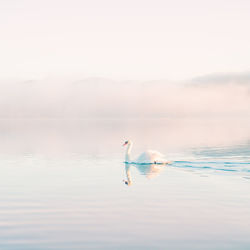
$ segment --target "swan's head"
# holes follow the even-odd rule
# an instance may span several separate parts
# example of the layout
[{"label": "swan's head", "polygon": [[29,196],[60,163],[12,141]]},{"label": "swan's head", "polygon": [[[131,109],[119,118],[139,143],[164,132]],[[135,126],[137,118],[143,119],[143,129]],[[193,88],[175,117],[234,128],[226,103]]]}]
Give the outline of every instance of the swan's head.
[{"label": "swan's head", "polygon": [[128,140],[124,142],[123,146],[126,146],[131,144],[132,142],[129,140]]}]

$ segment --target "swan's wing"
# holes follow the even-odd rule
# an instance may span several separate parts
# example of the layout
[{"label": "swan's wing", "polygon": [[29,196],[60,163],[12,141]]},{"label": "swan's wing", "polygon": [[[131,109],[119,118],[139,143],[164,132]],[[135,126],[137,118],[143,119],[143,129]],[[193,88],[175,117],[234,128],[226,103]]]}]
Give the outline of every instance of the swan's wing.
[{"label": "swan's wing", "polygon": [[159,160],[163,158],[164,156],[164,155],[156,151],[149,150],[143,153],[137,158],[136,162],[139,163],[154,163],[154,162]]},{"label": "swan's wing", "polygon": [[157,151],[149,150],[147,151],[146,152],[152,156],[150,157],[159,158],[166,157],[164,155]]}]

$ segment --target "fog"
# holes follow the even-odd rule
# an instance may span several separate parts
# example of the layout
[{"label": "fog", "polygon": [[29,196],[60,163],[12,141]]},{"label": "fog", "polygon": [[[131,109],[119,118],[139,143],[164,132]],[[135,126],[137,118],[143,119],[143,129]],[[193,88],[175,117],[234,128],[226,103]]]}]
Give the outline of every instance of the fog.
[{"label": "fog", "polygon": [[121,153],[120,145],[128,138],[134,140],[138,151],[151,147],[163,152],[171,152],[182,147],[187,148],[201,146],[211,146],[226,145],[230,147],[234,145],[249,144],[250,132],[249,128],[250,102],[250,81],[245,80],[237,82],[235,77],[228,80],[220,75],[209,75],[182,82],[174,82],[161,80],[144,82],[134,81],[118,81],[100,78],[74,79],[68,79],[52,78],[36,80],[22,80],[2,81],[0,85],[0,116],[1,120],[0,147],[1,152],[24,152],[40,153],[90,151],[95,155],[101,152],[108,151]]},{"label": "fog", "polygon": [[240,116],[244,117],[250,114],[250,77],[245,77],[242,81],[242,76],[234,75],[209,75],[182,82],[174,82],[161,80],[144,82],[136,81],[115,81],[110,79],[98,78],[76,79],[65,79],[55,78],[38,80],[34,79],[22,81],[1,81],[0,86],[0,118],[69,118],[73,119],[82,118],[144,118],[171,117],[210,116],[231,117]]}]

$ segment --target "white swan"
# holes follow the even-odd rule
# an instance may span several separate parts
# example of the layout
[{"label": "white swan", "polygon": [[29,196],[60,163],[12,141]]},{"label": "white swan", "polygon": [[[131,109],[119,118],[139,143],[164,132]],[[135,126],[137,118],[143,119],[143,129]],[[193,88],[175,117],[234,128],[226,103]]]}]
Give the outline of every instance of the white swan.
[{"label": "white swan", "polygon": [[165,159],[164,160],[164,155],[156,151],[149,150],[145,152],[144,152],[135,160],[131,160],[130,155],[133,143],[129,140],[123,144],[123,146],[127,146],[125,157],[125,163],[138,164],[169,164],[170,162]]}]

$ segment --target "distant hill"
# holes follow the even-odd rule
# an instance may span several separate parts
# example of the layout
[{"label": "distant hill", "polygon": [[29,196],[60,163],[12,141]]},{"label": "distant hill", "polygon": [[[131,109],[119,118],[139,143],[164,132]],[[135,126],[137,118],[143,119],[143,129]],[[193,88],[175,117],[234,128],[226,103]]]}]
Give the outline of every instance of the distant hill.
[{"label": "distant hill", "polygon": [[218,73],[201,76],[194,78],[191,81],[192,84],[200,85],[211,84],[225,84],[223,85],[230,84],[240,84],[249,85],[250,87],[250,71],[246,71],[248,72],[238,73]]}]

